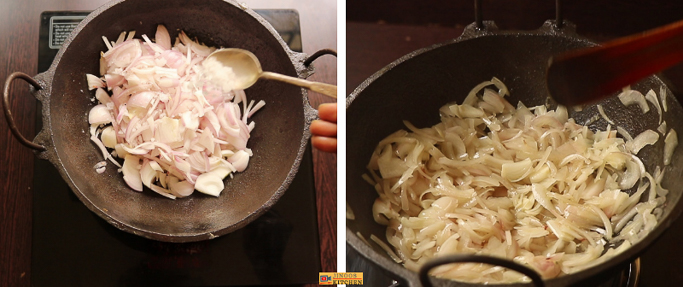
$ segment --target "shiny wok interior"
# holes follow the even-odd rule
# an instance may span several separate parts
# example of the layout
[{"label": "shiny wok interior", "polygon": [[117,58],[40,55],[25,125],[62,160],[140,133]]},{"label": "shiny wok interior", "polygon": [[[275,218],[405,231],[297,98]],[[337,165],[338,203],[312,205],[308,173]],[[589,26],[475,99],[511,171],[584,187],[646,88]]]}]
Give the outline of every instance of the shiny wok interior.
[{"label": "shiny wok interior", "polygon": [[[391,260],[379,246],[373,243],[369,246],[356,235],[358,233],[369,240],[371,233],[385,241],[385,227],[374,222],[371,210],[377,194],[361,177],[373,151],[380,140],[397,130],[405,128],[401,121],[408,120],[417,127],[429,127],[439,122],[438,108],[449,102],[461,102],[474,86],[495,76],[502,80],[510,90],[511,96],[508,100],[514,105],[521,100],[528,106],[546,104],[547,92],[545,81],[545,71],[549,57],[562,51],[595,45],[591,42],[575,34],[571,25],[559,31],[550,20],[537,31],[498,31],[492,22],[487,23],[487,29],[479,30],[470,24],[461,38],[408,54],[378,72],[358,87],[347,100],[347,203],[355,215],[355,220],[347,220],[347,243],[368,260],[378,265],[392,276],[412,286],[417,286],[417,275]],[[657,226],[645,239],[604,263],[577,273],[547,280],[547,286],[566,286],[579,283],[586,284],[597,279],[595,275],[614,270],[633,259],[642,252],[678,217],[682,208],[679,202],[683,189],[680,182],[683,171],[683,145],[679,145],[666,172],[662,185],[670,190],[664,208],[664,213]],[[656,130],[659,125],[656,111],[643,114],[637,106],[624,107],[615,96],[598,103],[615,123],[629,131],[634,136],[647,129]],[[644,148],[639,154],[648,170],[652,172],[657,165],[662,166],[663,138],[655,145]],[[679,131],[683,131],[683,110],[675,98],[670,96],[668,110],[663,117],[668,127]],[[659,87],[664,84],[659,78],[652,76],[631,87],[645,94],[651,88],[659,94]],[[598,113],[595,103],[579,112],[570,111],[570,115],[581,123]],[[437,286],[471,286],[473,285],[440,279],[432,280]],[[592,129],[605,129],[608,123],[600,119],[588,126]]]},{"label": "shiny wok interior", "polygon": [[296,77],[305,77],[309,71],[303,66],[303,55],[292,52],[269,24],[254,12],[231,1],[211,0],[191,1],[169,0],[125,0],[111,2],[95,11],[84,20],[62,47],[49,71],[36,78],[46,86],[37,96],[43,103],[44,129],[35,141],[48,147],[48,151],[38,156],[49,159],[55,165],[74,192],[88,208],[115,226],[125,231],[161,241],[181,242],[211,239],[242,227],[267,210],[285,191],[297,171],[309,133],[310,111],[305,92],[300,88],[272,81],[260,81],[245,92],[249,100],[265,100],[266,106],[251,118],[257,123],[248,145],[254,154],[246,171],[225,180],[225,188],[219,198],[196,193],[185,199],[168,200],[147,189],[141,193],[131,190],[111,163],[103,174],[97,174],[93,167],[103,156],[89,139],[87,114],[94,104],[90,100],[95,92],[87,90],[85,73],[98,74],[100,52],[107,49],[101,38],[103,35],[114,41],[122,31],[136,30],[136,37],[146,34],[153,39],[158,24],[164,24],[174,39],[180,30],[210,46],[235,47],[252,51],[260,60],[265,70]]}]

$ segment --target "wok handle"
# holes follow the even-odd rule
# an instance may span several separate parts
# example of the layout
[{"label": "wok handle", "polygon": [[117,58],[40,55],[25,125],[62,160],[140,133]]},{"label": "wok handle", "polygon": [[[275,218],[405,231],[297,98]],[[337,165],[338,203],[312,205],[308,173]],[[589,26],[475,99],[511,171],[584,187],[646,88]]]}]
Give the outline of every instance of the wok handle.
[{"label": "wok handle", "polygon": [[[337,86],[328,84],[312,82],[310,83],[314,84],[307,88],[313,91],[332,97],[336,99],[337,97]],[[333,49],[322,49],[317,51],[306,59],[303,63],[305,67],[309,67],[312,63],[312,62],[316,60],[320,57],[324,55],[332,55],[337,57],[337,52]]]},{"label": "wok handle", "polygon": [[33,86],[37,91],[43,88],[30,76],[24,73],[19,72],[15,72],[10,74],[6,81],[4,86],[3,99],[3,107],[6,120],[12,133],[19,141],[23,145],[32,149],[40,151],[45,151],[46,149],[44,146],[34,143],[23,136],[17,127],[10,110],[9,97],[10,90],[11,84],[15,79],[21,79],[27,82]]},{"label": "wok handle", "polygon": [[[308,110],[306,118],[309,131],[311,131],[311,143],[316,149],[327,152],[336,152],[337,148],[337,143],[336,139],[337,135],[336,122],[336,112],[334,115],[334,126],[326,122],[332,120],[328,112],[324,112],[324,117],[328,117],[324,121],[320,121],[320,110],[313,109],[309,99],[306,103],[306,109]],[[303,61],[303,65],[310,70],[310,65],[321,56],[326,55],[338,56],[336,50],[330,49],[322,49],[317,51]],[[337,97],[337,86],[328,84],[316,83],[320,86],[310,89],[316,92],[327,95],[336,99]],[[325,109],[329,112],[329,107]],[[320,109],[322,105],[317,108]]]},{"label": "wok handle", "polygon": [[336,57],[337,57],[337,54],[336,50],[332,49],[321,49],[313,54],[304,61],[304,64],[307,68],[314,61],[320,57],[324,55],[332,55]]},{"label": "wok handle", "polygon": [[469,254],[464,255],[452,255],[440,257],[429,261],[422,266],[418,272],[419,280],[424,287],[429,287],[433,286],[429,278],[429,271],[436,267],[447,264],[454,263],[484,263],[504,267],[521,273],[527,276],[531,279],[534,286],[540,287],[544,287],[545,285],[543,280],[537,272],[530,268],[510,260],[495,257]]}]

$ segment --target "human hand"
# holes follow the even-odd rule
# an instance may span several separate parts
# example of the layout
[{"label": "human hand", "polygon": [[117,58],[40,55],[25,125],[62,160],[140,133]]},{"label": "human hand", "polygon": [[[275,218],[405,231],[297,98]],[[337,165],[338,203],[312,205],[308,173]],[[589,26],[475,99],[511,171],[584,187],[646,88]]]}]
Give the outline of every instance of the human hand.
[{"label": "human hand", "polygon": [[318,109],[319,116],[320,120],[314,120],[311,124],[310,128],[312,135],[312,146],[319,150],[332,153],[336,153],[337,147],[337,141],[336,137],[337,133],[337,127],[336,123],[337,119],[337,103],[328,103],[326,104],[321,104]]}]

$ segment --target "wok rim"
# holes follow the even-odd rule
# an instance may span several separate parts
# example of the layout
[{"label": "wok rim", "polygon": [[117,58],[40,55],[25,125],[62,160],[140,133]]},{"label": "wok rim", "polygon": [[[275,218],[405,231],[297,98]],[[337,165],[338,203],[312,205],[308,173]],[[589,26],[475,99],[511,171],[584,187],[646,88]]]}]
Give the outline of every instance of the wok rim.
[{"label": "wok rim", "polygon": [[[212,239],[235,231],[244,227],[268,211],[284,194],[297,174],[309,140],[311,136],[310,125],[318,116],[317,111],[310,104],[307,91],[304,87],[300,89],[303,110],[304,124],[298,150],[290,169],[283,182],[259,208],[251,211],[245,216],[236,220],[234,224],[220,227],[214,230],[194,233],[181,233],[177,234],[156,232],[137,227],[116,218],[92,202],[75,184],[69,173],[65,168],[59,155],[58,149],[54,141],[54,133],[52,125],[50,101],[52,92],[52,85],[55,78],[55,72],[60,63],[62,56],[69,47],[71,43],[91,21],[109,9],[124,2],[132,0],[115,0],[106,3],[94,10],[84,18],[67,38],[58,52],[48,70],[33,77],[43,87],[39,90],[32,90],[33,95],[42,103],[42,117],[43,127],[32,141],[44,146],[47,150],[40,152],[36,152],[36,156],[41,159],[50,161],[56,168],[71,190],[88,209],[119,230],[157,241],[177,243],[194,242]],[[287,54],[289,61],[299,78],[306,78],[313,74],[313,67],[304,65],[308,55],[292,51],[272,25],[252,9],[233,0],[216,0],[235,7],[253,18],[262,25],[279,44],[283,51]]]},{"label": "wok rim", "polygon": [[[356,98],[375,81],[394,68],[420,55],[430,52],[439,48],[483,37],[536,36],[542,36],[559,37],[574,41],[580,41],[590,45],[600,45],[576,33],[576,26],[572,23],[565,20],[562,28],[557,27],[555,20],[547,20],[539,29],[526,31],[512,30],[499,30],[493,21],[484,21],[485,28],[478,28],[475,22],[465,27],[462,35],[454,39],[419,49],[402,56],[379,70],[361,83],[346,99],[346,109],[348,110]],[[624,251],[599,264],[587,268],[577,272],[550,279],[543,281],[549,286],[567,286],[587,281],[626,265],[633,261],[659,239],[680,216],[683,203],[679,197],[671,211],[665,217],[660,219],[656,227],[642,239]],[[384,254],[367,245],[370,241],[363,240],[348,227],[346,227],[346,236],[347,246],[351,246],[363,257],[386,272],[408,282],[409,286],[420,286],[418,274],[391,260]],[[482,286],[482,284],[476,284],[430,276],[432,282],[437,286],[450,286],[454,284],[458,286]],[[484,285],[499,286],[534,286],[529,283],[510,283],[502,284],[490,283]],[[652,75],[652,77],[661,83],[671,92],[666,83],[657,75]],[[678,100],[672,96],[675,100],[676,104],[680,106]]]}]

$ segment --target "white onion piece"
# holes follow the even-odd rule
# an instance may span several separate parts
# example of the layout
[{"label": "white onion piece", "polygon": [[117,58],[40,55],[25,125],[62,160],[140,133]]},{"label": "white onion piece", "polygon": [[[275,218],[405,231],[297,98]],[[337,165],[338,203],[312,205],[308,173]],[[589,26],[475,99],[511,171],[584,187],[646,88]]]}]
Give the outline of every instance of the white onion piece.
[{"label": "white onion piece", "polygon": [[660,105],[657,97],[655,92],[651,89],[650,89],[645,96],[646,99],[653,104],[658,112],[659,120],[658,124],[662,122],[662,109]]},{"label": "white onion piece", "polygon": [[[265,101],[261,100],[258,102],[257,102],[255,106],[249,111],[248,116],[249,117],[250,117],[264,106],[265,106]],[[254,123],[253,121],[252,123]]]},{"label": "white onion piece", "polygon": [[163,170],[159,164],[155,161],[150,161],[150,165],[152,168],[153,169],[158,172],[163,172]]},{"label": "white onion piece", "polygon": [[128,186],[137,191],[143,191],[140,170],[139,158],[132,155],[127,155],[124,160],[124,163],[122,169],[123,177]]},{"label": "white onion piece", "polygon": [[160,142],[168,144],[177,142],[183,139],[182,138],[180,132],[179,125],[180,121],[178,119],[174,119],[167,117],[163,118],[155,122],[156,126],[157,133],[155,134],[155,138]]},{"label": "white onion piece", "polygon": [[125,80],[125,79],[122,75],[114,74],[105,74],[105,81],[107,86],[110,87],[118,86],[123,84]]},{"label": "white onion piece", "polygon": [[151,186],[150,184],[150,189],[158,194],[159,194],[170,199],[176,199],[176,196],[172,194],[171,193],[169,190],[163,188],[153,184]]},{"label": "white onion piece", "polygon": [[637,162],[628,160],[626,163],[626,170],[621,178],[619,182],[619,189],[626,190],[632,188],[638,181],[641,177],[641,173],[639,164]]},{"label": "white onion piece", "polygon": [[156,175],[157,173],[152,167],[149,161],[146,161],[142,166],[140,172],[141,180],[143,184],[149,188],[151,188],[152,182],[156,179]]},{"label": "white onion piece", "polygon": [[551,201],[547,194],[548,192],[547,187],[542,184],[544,183],[535,183],[531,185],[531,189],[533,193],[534,198],[547,210],[557,217],[562,217],[558,213],[554,205]]},{"label": "white onion piece", "polygon": [[115,131],[114,131],[113,127],[109,126],[108,126],[102,130],[101,140],[105,147],[109,148],[114,149],[117,143]]},{"label": "white onion piece", "polygon": [[119,36],[115,42],[115,44],[119,44],[124,41],[126,36],[126,32],[124,31],[120,33]]},{"label": "white onion piece", "polygon": [[178,197],[186,197],[190,195],[194,192],[194,185],[190,183],[187,181],[180,181],[175,177],[168,177],[168,187],[170,192],[174,195]]},{"label": "white onion piece", "polygon": [[98,174],[99,174],[103,173],[106,169],[107,162],[105,161],[100,161],[102,162],[98,162],[94,167],[94,168]]},{"label": "white onion piece", "polygon": [[517,182],[523,180],[527,176],[528,176],[531,171],[532,163],[530,159],[526,158],[525,160],[517,162],[512,163],[508,163],[502,164],[501,175],[504,178],[512,182]]},{"label": "white onion piece", "polygon": [[505,105],[501,96],[497,94],[497,93],[490,89],[486,88],[483,93],[482,98],[483,102],[478,103],[481,105],[484,104],[488,104],[487,107],[491,107],[486,111],[497,113],[500,113],[504,111]]},{"label": "white onion piece", "polygon": [[485,114],[483,110],[469,105],[451,105],[450,108],[451,112],[460,118],[464,119],[467,118],[479,118],[484,116]]},{"label": "white onion piece", "polygon": [[118,167],[122,167],[121,166],[112,156],[107,150],[103,143],[101,141],[97,136],[94,131],[95,130],[97,129],[95,125],[92,125],[90,131],[91,129],[91,135],[90,140],[94,143],[95,143],[102,153],[104,158],[109,160],[115,165]]},{"label": "white onion piece", "polygon": [[499,91],[498,93],[502,96],[509,96],[510,94],[508,89],[504,83],[496,77],[492,77],[491,81],[498,89],[499,87]]},{"label": "white onion piece", "polygon": [[113,121],[113,117],[110,112],[108,108],[104,105],[103,104],[99,104],[91,109],[89,113],[89,117],[88,119],[90,124],[93,125],[98,125],[105,124],[109,123]]},{"label": "white onion piece", "polygon": [[463,106],[464,105],[474,106],[477,101],[477,93],[485,87],[493,84],[494,83],[490,81],[486,81],[479,84],[473,88],[463,102]]},{"label": "white onion piece", "polygon": [[667,96],[666,88],[663,86],[661,86],[660,89],[660,95],[661,105],[664,111],[666,112],[668,111]]},{"label": "white onion piece", "polygon": [[195,130],[198,128],[199,124],[199,118],[195,117],[193,117],[192,112],[188,111],[183,113],[181,117],[184,127],[191,130]]},{"label": "white onion piece", "polygon": [[660,125],[658,126],[657,131],[661,133],[663,135],[665,135],[667,130],[667,125],[666,121],[662,121]]},{"label": "white onion piece", "polygon": [[97,88],[96,93],[96,99],[101,103],[105,105],[112,102],[109,96],[105,90],[101,88]]},{"label": "white onion piece", "polygon": [[102,40],[103,40],[109,51],[110,50],[112,49],[112,45],[111,44],[107,38],[106,36],[102,36]]},{"label": "white onion piece", "polygon": [[126,149],[127,147],[123,144],[116,144],[115,148],[115,152],[116,152],[118,157],[121,158],[125,158],[125,156],[129,154],[127,150]]},{"label": "white onion piece", "polygon": [[171,48],[171,39],[169,33],[166,28],[162,25],[158,25],[157,28],[155,36],[156,45],[157,44],[166,50],[170,50]]},{"label": "white onion piece", "polygon": [[224,164],[222,164],[215,167],[207,173],[210,173],[222,179],[226,178],[229,174],[233,172],[233,169]]},{"label": "white onion piece", "polygon": [[142,92],[131,96],[130,98],[127,102],[127,107],[131,108],[135,107],[136,108],[146,108],[151,103],[154,96],[155,96],[154,92]]},{"label": "white onion piece", "polygon": [[400,177],[408,168],[407,164],[403,161],[397,158],[392,157],[390,148],[385,148],[382,154],[377,161],[379,167],[379,171],[381,175],[385,178]]},{"label": "white onion piece", "polygon": [[672,156],[678,144],[677,133],[674,129],[670,129],[666,136],[664,141],[665,145],[664,146],[664,150],[663,161],[665,165],[669,165],[671,161]]},{"label": "white onion piece", "polygon": [[236,153],[227,159],[231,163],[232,163],[235,168],[238,172],[241,172],[245,170],[248,164],[249,160],[249,156],[245,151],[241,150]]},{"label": "white onion piece", "polygon": [[395,253],[389,246],[376,236],[373,234],[371,234],[370,238],[384,250],[385,250],[390,257],[394,262],[399,263],[403,262],[403,260],[395,254]]},{"label": "white onion piece", "polygon": [[224,188],[224,184],[222,180],[218,175],[211,173],[206,173],[199,175],[194,186],[197,191],[210,195],[218,197],[223,189]]},{"label": "white onion piece", "polygon": [[659,134],[652,130],[646,130],[637,136],[631,141],[626,142],[626,145],[633,154],[637,154],[641,149],[647,145],[651,145],[657,142],[659,138]]},{"label": "white onion piece", "polygon": [[642,164],[642,160],[635,155],[632,154],[631,156],[632,160],[638,164],[640,171],[641,175],[646,174],[644,173],[648,173],[647,172],[643,163]]},{"label": "white onion piece", "polygon": [[88,85],[88,89],[91,90],[99,88],[103,88],[105,87],[105,83],[98,77],[94,75],[90,74],[86,74],[87,83]]},{"label": "white onion piece", "polygon": [[649,107],[646,100],[642,93],[636,90],[632,90],[628,89],[629,90],[625,90],[618,95],[618,97],[623,105],[628,106],[634,104],[638,104],[641,109],[643,113],[647,113],[649,111]]}]

